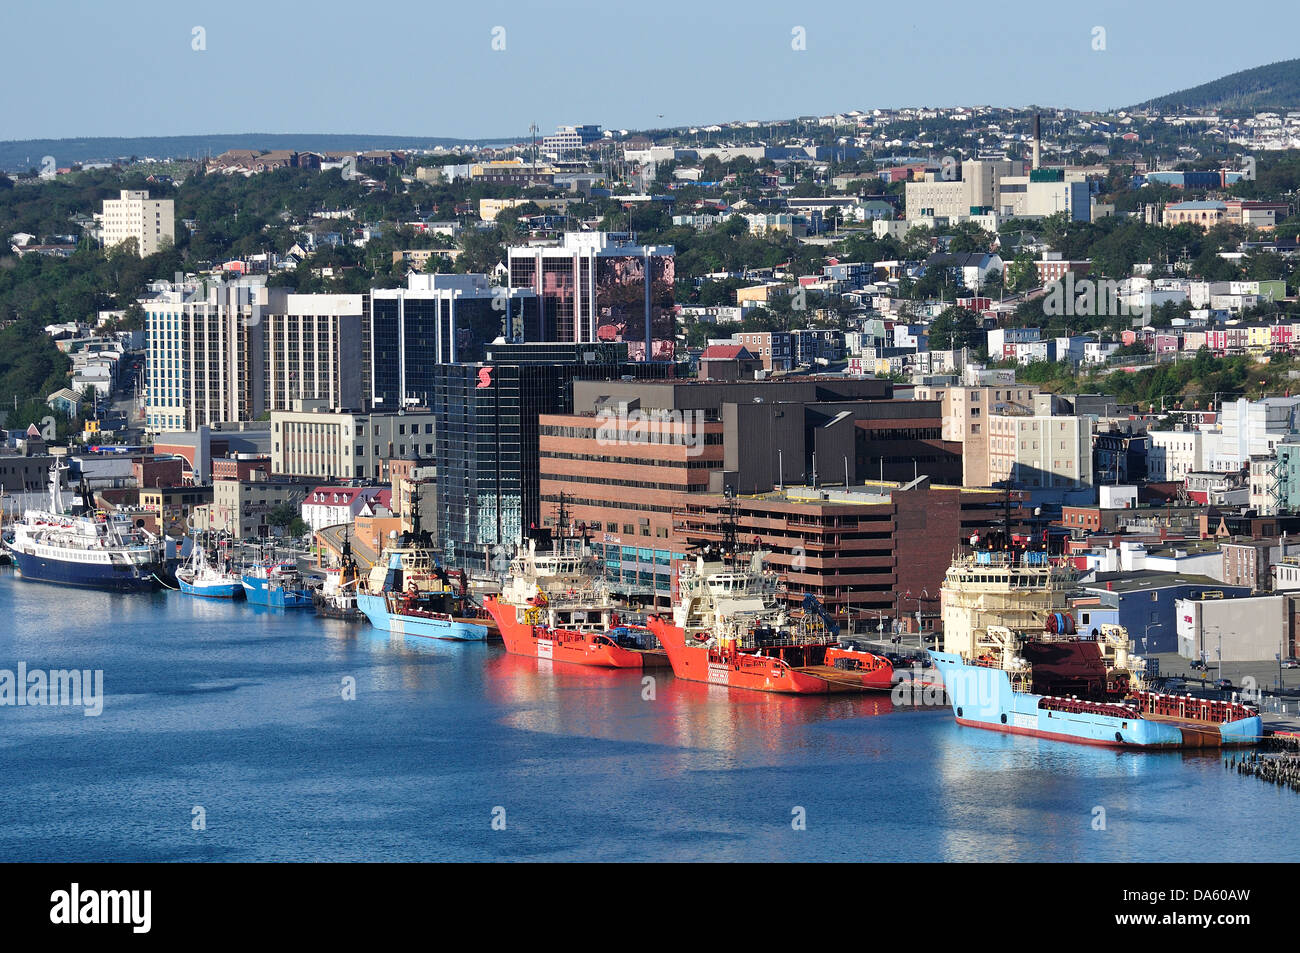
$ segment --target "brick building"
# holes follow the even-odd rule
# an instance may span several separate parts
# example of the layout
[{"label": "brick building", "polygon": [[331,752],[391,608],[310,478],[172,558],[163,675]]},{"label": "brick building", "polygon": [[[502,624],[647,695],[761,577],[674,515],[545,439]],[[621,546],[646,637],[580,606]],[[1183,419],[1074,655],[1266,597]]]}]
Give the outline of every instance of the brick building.
[{"label": "brick building", "polygon": [[[1004,516],[1004,492],[935,485],[925,476],[907,484],[879,483],[846,489],[799,487],[735,499],[737,539],[769,552],[768,565],[782,575],[790,603],[797,606],[806,594],[813,594],[842,624],[851,619],[857,632],[875,631],[897,619],[911,632],[919,611],[922,628],[930,631],[939,615],[939,590],[955,551],[973,535],[1000,527]],[[722,540],[729,505],[722,496],[710,495],[689,501],[676,514],[675,530],[685,548]],[[1029,519],[1019,494],[1014,494],[1012,512],[1013,527]]]}]

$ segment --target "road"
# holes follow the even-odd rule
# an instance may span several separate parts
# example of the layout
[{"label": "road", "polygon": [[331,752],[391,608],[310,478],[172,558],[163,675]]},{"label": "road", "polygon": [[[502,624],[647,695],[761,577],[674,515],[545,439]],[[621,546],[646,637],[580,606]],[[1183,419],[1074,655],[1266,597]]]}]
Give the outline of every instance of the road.
[{"label": "road", "polygon": [[351,524],[340,524],[319,530],[316,535],[322,544],[336,554],[341,553],[345,533],[350,536],[354,559],[363,572],[367,571],[378,559],[378,554],[362,540],[348,533]]}]

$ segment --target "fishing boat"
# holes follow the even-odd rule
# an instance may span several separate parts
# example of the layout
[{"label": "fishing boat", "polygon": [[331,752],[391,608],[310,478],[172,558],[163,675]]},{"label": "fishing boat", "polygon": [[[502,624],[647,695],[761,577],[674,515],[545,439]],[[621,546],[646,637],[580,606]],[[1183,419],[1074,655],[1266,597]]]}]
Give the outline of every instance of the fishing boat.
[{"label": "fishing boat", "polygon": [[27,509],[22,518],[12,524],[3,544],[23,580],[119,592],[153,591],[161,585],[157,575],[163,568],[164,550],[161,538],[133,524],[129,517],[96,509],[91,492],[83,482],[70,507],[65,505],[61,489],[62,473],[68,469],[56,460],[49,470],[49,509]]},{"label": "fishing boat", "polygon": [[349,537],[345,536],[338,566],[326,570],[324,583],[310,591],[317,615],[344,621],[361,621],[367,618],[358,606],[357,587],[363,580],[354,558]]},{"label": "fishing boat", "polygon": [[208,562],[206,549],[197,538],[193,542],[192,553],[186,565],[175,573],[180,590],[185,594],[214,599],[237,599],[245,596],[241,576],[225,567],[215,566]]},{"label": "fishing boat", "polygon": [[311,594],[305,585],[295,563],[288,561],[265,560],[244,570],[240,580],[247,600],[250,604],[282,609],[309,608],[313,605]]},{"label": "fishing boat", "polygon": [[1087,634],[1077,632],[1073,617],[1065,610],[1065,598],[1076,576],[1070,565],[1040,552],[978,550],[957,557],[947,571],[944,586],[944,649],[929,653],[941,675],[957,724],[1058,741],[1136,749],[1209,748],[1255,744],[1262,735],[1262,721],[1256,708],[1238,701],[1156,693],[1146,688],[1146,661],[1132,653],[1133,644],[1123,626],[1106,624]]}]

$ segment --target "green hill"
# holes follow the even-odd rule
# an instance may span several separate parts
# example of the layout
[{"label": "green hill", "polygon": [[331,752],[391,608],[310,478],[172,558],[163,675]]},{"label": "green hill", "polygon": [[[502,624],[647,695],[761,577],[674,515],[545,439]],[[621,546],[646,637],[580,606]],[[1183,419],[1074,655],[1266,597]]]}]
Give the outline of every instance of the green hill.
[{"label": "green hill", "polygon": [[1300,59],[1291,59],[1238,72],[1207,83],[1140,103],[1129,109],[1156,109],[1163,111],[1216,109],[1230,111],[1253,111],[1268,108],[1300,108]]}]

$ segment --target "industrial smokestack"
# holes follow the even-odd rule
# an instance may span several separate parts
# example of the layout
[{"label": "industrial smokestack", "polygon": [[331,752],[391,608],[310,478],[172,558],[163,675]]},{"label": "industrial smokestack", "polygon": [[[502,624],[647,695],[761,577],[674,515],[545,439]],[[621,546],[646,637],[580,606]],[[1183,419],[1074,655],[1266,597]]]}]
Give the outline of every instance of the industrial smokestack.
[{"label": "industrial smokestack", "polygon": [[1040,113],[1035,113],[1033,124],[1032,166],[1032,169],[1036,170],[1040,167],[1041,141]]}]

